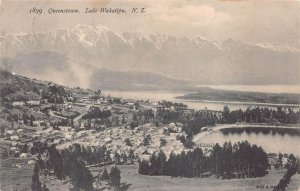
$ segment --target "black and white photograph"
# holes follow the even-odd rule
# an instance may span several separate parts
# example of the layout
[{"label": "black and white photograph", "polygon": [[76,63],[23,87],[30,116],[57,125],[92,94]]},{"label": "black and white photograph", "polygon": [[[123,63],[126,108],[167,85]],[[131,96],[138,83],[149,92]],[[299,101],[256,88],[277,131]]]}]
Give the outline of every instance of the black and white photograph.
[{"label": "black and white photograph", "polygon": [[300,0],[0,0],[0,191],[300,191]]}]

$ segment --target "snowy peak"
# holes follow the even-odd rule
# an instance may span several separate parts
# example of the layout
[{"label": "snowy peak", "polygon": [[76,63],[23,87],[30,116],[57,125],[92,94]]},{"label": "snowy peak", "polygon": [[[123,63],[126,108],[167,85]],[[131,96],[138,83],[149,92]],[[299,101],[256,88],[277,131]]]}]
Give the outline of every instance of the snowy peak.
[{"label": "snowy peak", "polygon": [[[147,34],[137,31],[132,31],[116,33],[103,26],[79,25],[68,29],[60,29],[32,34],[23,34],[1,37],[1,46],[7,47],[2,55],[4,57],[18,57],[18,62],[24,62],[25,57],[27,63],[36,63],[45,64],[44,68],[51,68],[49,59],[54,60],[58,60],[64,68],[75,75],[81,75],[77,68],[84,68],[88,76],[94,73],[94,69],[101,68],[116,71],[141,71],[154,73],[177,79],[194,79],[202,83],[219,83],[258,84],[263,83],[267,84],[284,83],[300,83],[300,67],[299,63],[300,57],[299,50],[293,47],[281,46],[276,46],[264,43],[256,44],[249,44],[229,39],[223,42],[219,42],[211,40],[199,35],[192,38],[184,36],[178,37],[162,33],[156,34]],[[44,52],[49,57],[43,56],[39,56],[38,52]],[[274,75],[266,75],[265,71],[272,71]],[[33,73],[29,69],[27,74]],[[52,70],[57,71],[58,66]],[[46,52],[51,52],[56,54],[49,54]],[[283,75],[287,73],[291,75]]]},{"label": "snowy peak", "polygon": [[298,53],[296,52],[300,53],[300,50],[295,47],[287,46],[283,45],[279,46],[277,46],[267,43],[257,43],[256,46],[267,49],[274,51],[281,52],[293,52]]}]

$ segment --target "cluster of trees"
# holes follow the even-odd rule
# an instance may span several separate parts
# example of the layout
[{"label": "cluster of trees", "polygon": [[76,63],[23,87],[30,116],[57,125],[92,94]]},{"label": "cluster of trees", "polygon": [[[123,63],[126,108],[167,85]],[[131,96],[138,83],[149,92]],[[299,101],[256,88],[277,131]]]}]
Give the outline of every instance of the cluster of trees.
[{"label": "cluster of trees", "polygon": [[[88,119],[84,122],[83,126],[84,124],[85,129],[92,129],[92,128],[96,130],[103,130],[103,128],[107,127],[111,127],[112,125],[112,121],[108,118],[104,118],[100,119]],[[75,125],[75,128],[79,128],[81,125],[82,121],[80,120],[79,119],[79,123],[80,124],[76,125],[73,124],[74,127]],[[72,128],[72,125],[71,126]]]},{"label": "cluster of trees", "polygon": [[245,111],[240,110],[242,109],[231,111],[226,105],[224,108],[221,122],[224,123],[234,123],[238,122],[257,123],[267,123],[274,124],[280,122],[278,123],[287,124],[293,124],[300,123],[300,111],[293,111],[293,109],[289,107],[290,108],[277,107],[277,109],[263,108],[258,107],[252,108],[248,107]]},{"label": "cluster of trees", "polygon": [[80,158],[82,162],[83,161],[85,165],[89,165],[107,162],[111,162],[110,153],[105,146],[101,147],[85,147],[81,145],[77,144],[73,144],[67,149],[63,149],[61,152],[63,158]]},{"label": "cluster of trees", "polygon": [[145,124],[146,123],[153,122],[154,120],[155,115],[152,109],[147,109],[143,110],[139,110],[137,113],[133,113],[132,117],[132,121],[129,124],[131,129],[133,129],[139,125]]},{"label": "cluster of trees", "polygon": [[3,84],[2,86],[1,84],[0,91],[0,101],[1,105],[9,107],[7,106],[9,106],[8,102],[13,101],[9,96],[11,94],[15,93],[15,89],[14,91],[13,88],[8,84]]},{"label": "cluster of trees", "polygon": [[33,168],[32,182],[31,187],[32,191],[49,191],[48,187],[47,189],[45,182],[43,185],[43,187],[39,179],[40,168],[39,167],[38,163],[35,163],[34,170]]},{"label": "cluster of trees", "polygon": [[210,156],[206,157],[201,148],[197,148],[193,151],[185,152],[178,154],[171,153],[168,160],[164,152],[161,151],[157,154],[155,153],[150,157],[150,161],[139,161],[139,173],[146,175],[159,175],[191,177],[201,177],[205,173],[212,173],[219,177],[227,178],[258,177],[263,176],[266,174],[269,167],[268,159],[267,155],[262,148],[255,145],[250,145],[247,141],[235,143],[233,146],[229,141],[224,143],[223,147],[217,144],[212,149]]},{"label": "cluster of trees", "polygon": [[47,99],[49,103],[55,103],[60,104],[64,103],[64,99],[67,95],[65,90],[63,86],[54,85],[50,85],[47,89],[42,91],[42,97],[43,99]]},{"label": "cluster of trees", "polygon": [[33,122],[35,119],[34,115],[31,114],[29,115],[25,113],[22,114],[23,123],[30,126],[33,126]]},{"label": "cluster of trees", "polygon": [[111,111],[109,110],[102,110],[98,107],[90,107],[89,111],[83,116],[82,115],[82,119],[88,119],[107,118],[111,116]]},{"label": "cluster of trees", "polygon": [[219,119],[216,114],[210,111],[196,111],[196,112],[186,118],[181,122],[184,124],[183,129],[187,134],[189,136],[199,133],[202,127],[208,126],[215,125],[219,120]]},{"label": "cluster of trees", "polygon": [[[70,180],[73,186],[73,190],[84,190],[88,191],[93,190],[93,177],[87,166],[95,164],[100,164],[104,165],[112,163],[112,159],[109,152],[104,145],[104,147],[93,148],[89,147],[85,148],[85,147],[78,144],[75,144],[59,152],[54,145],[48,147],[46,143],[39,143],[41,142],[35,144],[32,150],[32,153],[37,155],[37,160],[35,165],[34,172],[32,178],[32,190],[39,191],[47,191],[46,185],[40,186],[42,185],[39,179],[39,175],[43,174],[44,176],[53,175],[59,180]],[[112,167],[109,175],[106,170],[102,173],[101,180],[108,181],[110,185],[116,188],[120,188],[120,170],[116,167]],[[114,157],[115,164],[122,164],[127,163],[127,160],[131,160],[132,163],[134,158],[134,154],[132,150],[127,157],[124,153],[120,155],[115,152]],[[42,156],[46,156],[43,161]]]},{"label": "cluster of trees", "polygon": [[149,133],[148,135],[144,137],[143,144],[145,146],[146,146],[150,145],[151,137],[151,136]]},{"label": "cluster of trees", "polygon": [[[90,147],[85,147],[79,144],[75,144],[59,152],[54,145],[48,147],[47,143],[35,142],[33,146],[30,151],[32,155],[37,155],[38,160],[37,160],[32,180],[32,184],[33,190],[46,191],[45,183],[42,188],[39,178],[40,172],[46,176],[50,175],[54,175],[60,180],[70,180],[75,190],[93,190],[93,178],[90,172],[86,166],[91,165],[98,164],[103,165],[115,163],[117,165],[121,164],[134,163],[135,155],[132,149],[127,156],[125,153],[120,154],[116,152],[111,157],[111,153],[107,150],[105,146],[92,148]],[[108,175],[106,180],[113,186],[117,188],[120,186],[120,173],[119,168],[113,167]]]},{"label": "cluster of trees", "polygon": [[100,176],[100,173],[98,177],[98,182],[99,186],[101,185],[100,181],[105,181],[109,183],[110,185],[118,190],[119,190],[121,184],[120,180],[121,182],[121,171],[115,166],[113,166],[110,171],[109,174],[105,168]]},{"label": "cluster of trees", "polygon": [[[289,183],[292,176],[297,173],[299,174],[300,172],[300,163],[299,158],[296,158],[292,153],[290,156],[289,154],[288,162],[286,166],[285,167],[287,170],[282,179],[281,178],[278,184],[273,190],[274,191],[284,191],[287,186]],[[282,156],[282,155],[278,157],[281,158]]]},{"label": "cluster of trees", "polygon": [[158,111],[156,115],[156,120],[164,124],[167,124],[172,122],[181,123],[183,124],[183,130],[190,136],[199,132],[200,132],[201,128],[209,125],[213,125],[217,123],[219,121],[219,117],[214,113],[215,112],[203,110],[205,111],[191,111],[187,113],[184,112],[184,110],[158,110]]},{"label": "cluster of trees", "polygon": [[136,157],[134,154],[134,151],[133,150],[129,150],[128,156],[125,152],[124,154],[124,152],[120,154],[117,152],[115,152],[113,156],[113,160],[112,160],[116,165],[129,164],[127,163],[134,164],[134,161]]},{"label": "cluster of trees", "polygon": [[[75,190],[93,190],[93,178],[91,173],[85,165],[92,164],[97,164],[102,162],[106,162],[109,164],[110,159],[110,154],[105,147],[101,148],[96,148],[93,150],[88,148],[86,149],[82,146],[78,145],[74,145],[59,152],[54,145],[48,147],[46,143],[36,142],[31,149],[31,154],[36,154],[38,159],[36,163],[40,172],[44,174],[45,176],[53,174],[60,180],[64,180],[69,179],[73,186]],[[35,172],[33,176],[34,178],[33,185],[39,187],[38,181],[39,179],[39,173]],[[41,155],[48,156],[43,160]]]},{"label": "cluster of trees", "polygon": [[187,108],[187,105],[180,103],[174,103],[170,101],[168,101],[162,100],[164,101],[159,101],[158,104],[164,107],[168,108],[175,107],[173,108],[177,109]]}]

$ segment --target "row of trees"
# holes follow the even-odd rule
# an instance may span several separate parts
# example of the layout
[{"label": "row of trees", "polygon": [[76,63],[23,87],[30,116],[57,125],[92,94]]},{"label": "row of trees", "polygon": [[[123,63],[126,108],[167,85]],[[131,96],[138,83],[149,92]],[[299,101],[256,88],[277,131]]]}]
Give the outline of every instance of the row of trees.
[{"label": "row of trees", "polygon": [[158,101],[158,104],[164,107],[169,108],[174,107],[176,109],[186,109],[187,107],[187,105],[180,103],[176,103],[175,101],[175,103],[168,101],[164,100],[162,101]]},{"label": "row of trees", "polygon": [[240,110],[242,109],[231,111],[226,105],[224,108],[221,122],[224,123],[249,122],[247,123],[276,123],[278,122],[284,124],[293,124],[300,123],[300,111],[293,111],[293,109],[289,107],[290,108],[277,107],[277,109],[263,108],[258,107],[252,108],[248,107],[245,111]]},{"label": "row of trees", "polygon": [[212,173],[218,177],[229,178],[256,177],[263,176],[266,174],[269,167],[268,158],[266,153],[262,148],[255,145],[250,145],[247,141],[235,143],[233,146],[230,142],[224,143],[223,147],[217,144],[212,149],[210,156],[206,157],[201,148],[197,148],[193,151],[185,152],[178,154],[171,153],[168,160],[164,152],[161,151],[157,154],[155,153],[150,157],[150,161],[139,161],[139,173],[146,175],[159,175],[191,177],[201,177],[205,173]]}]

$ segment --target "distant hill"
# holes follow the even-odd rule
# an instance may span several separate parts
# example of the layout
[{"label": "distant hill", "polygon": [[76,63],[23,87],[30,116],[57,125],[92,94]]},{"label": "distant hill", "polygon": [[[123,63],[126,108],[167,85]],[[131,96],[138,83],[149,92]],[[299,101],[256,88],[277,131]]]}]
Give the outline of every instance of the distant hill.
[{"label": "distant hill", "polygon": [[178,80],[147,72],[137,72],[131,71],[125,72],[113,71],[102,69],[103,70],[98,70],[93,73],[91,82],[90,83],[90,87],[93,89],[97,89],[99,88],[113,90],[171,90],[180,90],[185,88],[189,85],[194,83],[182,80]]},{"label": "distant hill", "polygon": [[271,93],[249,92],[234,91],[224,90],[220,90],[209,88],[198,88],[197,93],[193,93],[178,97],[180,99],[198,100],[219,101],[241,102],[252,102],[261,103],[292,104],[300,104],[300,94],[295,94],[275,93]]},{"label": "distant hill", "polygon": [[51,87],[55,86],[64,89],[66,95],[70,94],[74,95],[93,94],[94,92],[90,90],[78,88],[71,88],[53,83],[53,82],[37,80],[38,79],[32,79],[18,75],[13,74],[4,70],[0,69],[0,102],[1,104],[3,100],[16,101],[41,100],[41,91],[49,91],[49,87]]}]

